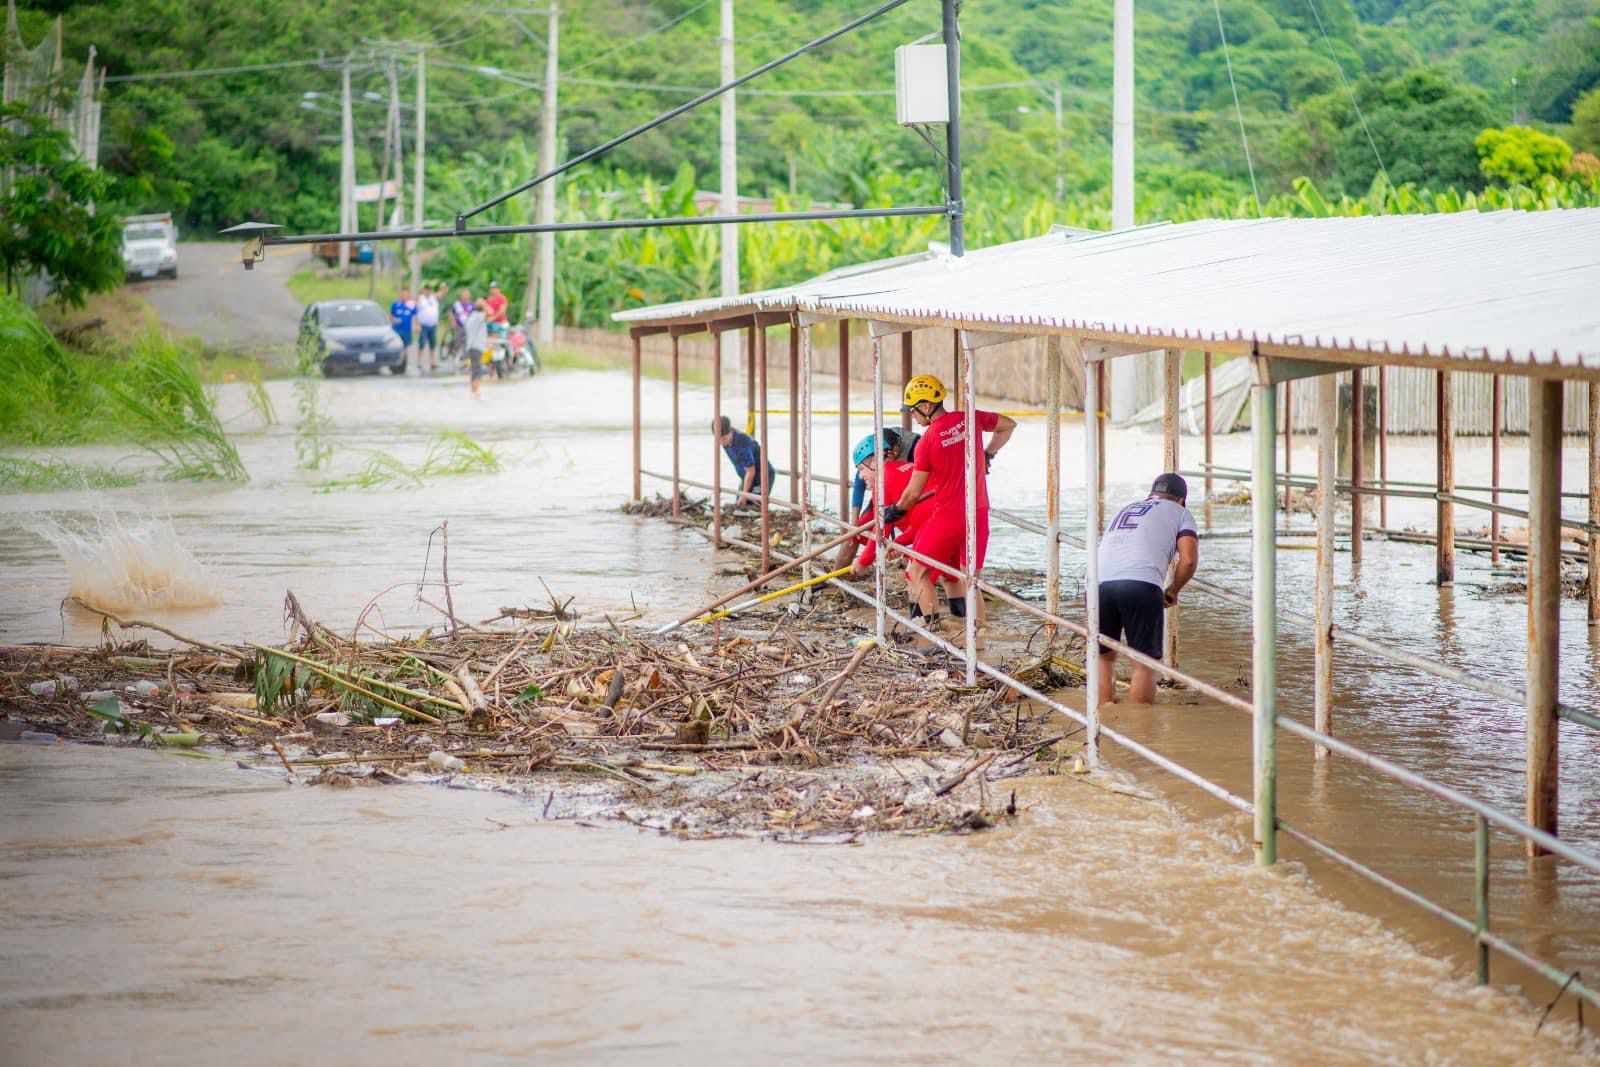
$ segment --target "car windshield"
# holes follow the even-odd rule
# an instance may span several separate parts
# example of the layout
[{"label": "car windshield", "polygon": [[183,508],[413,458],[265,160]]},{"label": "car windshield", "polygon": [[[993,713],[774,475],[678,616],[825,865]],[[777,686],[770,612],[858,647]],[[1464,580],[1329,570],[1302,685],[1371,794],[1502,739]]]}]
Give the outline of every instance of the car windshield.
[{"label": "car windshield", "polygon": [[165,227],[158,225],[128,226],[124,231],[125,241],[160,240],[166,237]]},{"label": "car windshield", "polygon": [[351,303],[331,305],[324,308],[321,316],[322,324],[332,327],[361,326],[381,326],[388,325],[388,320],[385,314],[375,303]]}]

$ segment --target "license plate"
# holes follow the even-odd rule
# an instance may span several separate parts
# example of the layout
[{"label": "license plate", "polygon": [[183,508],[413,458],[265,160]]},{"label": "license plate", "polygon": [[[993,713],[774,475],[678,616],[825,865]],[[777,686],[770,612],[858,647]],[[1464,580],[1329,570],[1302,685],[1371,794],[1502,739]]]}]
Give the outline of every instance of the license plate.
[{"label": "license plate", "polygon": [[141,271],[141,277],[146,278],[152,278],[156,276],[157,272],[156,268],[143,268]]},{"label": "license plate", "polygon": [[358,354],[358,362],[362,364],[370,364],[375,363],[375,353],[369,352],[364,352]]}]

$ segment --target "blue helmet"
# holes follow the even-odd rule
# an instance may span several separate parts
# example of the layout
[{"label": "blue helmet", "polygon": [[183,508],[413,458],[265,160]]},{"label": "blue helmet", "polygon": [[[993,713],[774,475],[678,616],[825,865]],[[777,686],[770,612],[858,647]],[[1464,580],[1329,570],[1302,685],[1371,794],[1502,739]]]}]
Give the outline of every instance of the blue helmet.
[{"label": "blue helmet", "polygon": [[[876,445],[876,435],[868,434],[859,441],[853,450],[852,459],[852,464],[857,467],[869,456],[881,450]],[[891,451],[898,448],[900,441],[900,430],[892,428],[885,428],[884,433],[885,443],[881,451]]]}]

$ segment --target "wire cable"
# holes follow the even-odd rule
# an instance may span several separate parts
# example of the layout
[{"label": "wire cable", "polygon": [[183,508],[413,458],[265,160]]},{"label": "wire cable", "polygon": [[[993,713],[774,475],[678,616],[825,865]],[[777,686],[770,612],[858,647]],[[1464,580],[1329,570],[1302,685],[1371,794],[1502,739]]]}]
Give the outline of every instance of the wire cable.
[{"label": "wire cable", "polygon": [[273,70],[307,66],[326,65],[335,61],[320,58],[316,59],[297,60],[260,64],[122,75],[105,77],[105,82],[131,82],[160,80]]},{"label": "wire cable", "polygon": [[1213,4],[1233,98],[1253,196],[1257,211],[1257,216],[1261,217],[1262,209],[1245,126],[1235,80],[1221,12],[1219,0],[1213,0]]},{"label": "wire cable", "polygon": [[1356,113],[1387,186],[1392,187],[1385,165],[1359,104],[1347,79],[1342,66],[1338,61],[1314,0],[1305,0],[1317,24],[1330,58],[1338,73],[1346,95]]},{"label": "wire cable", "polygon": [[669,31],[710,4],[713,0],[702,0],[702,1],[663,25],[631,39],[604,53],[570,69],[567,73],[576,74],[633,47],[650,38]]}]

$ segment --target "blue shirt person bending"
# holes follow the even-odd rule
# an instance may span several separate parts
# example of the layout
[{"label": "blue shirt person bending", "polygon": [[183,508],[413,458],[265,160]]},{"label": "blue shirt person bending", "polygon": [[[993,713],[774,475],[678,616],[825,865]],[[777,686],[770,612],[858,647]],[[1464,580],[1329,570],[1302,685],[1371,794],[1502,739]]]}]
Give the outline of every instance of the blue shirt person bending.
[{"label": "blue shirt person bending", "polygon": [[769,462],[764,463],[759,442],[747,434],[734,429],[728,417],[722,415],[711,427],[735,469],[740,482],[737,504],[756,503],[765,496],[776,479],[775,467]]}]

